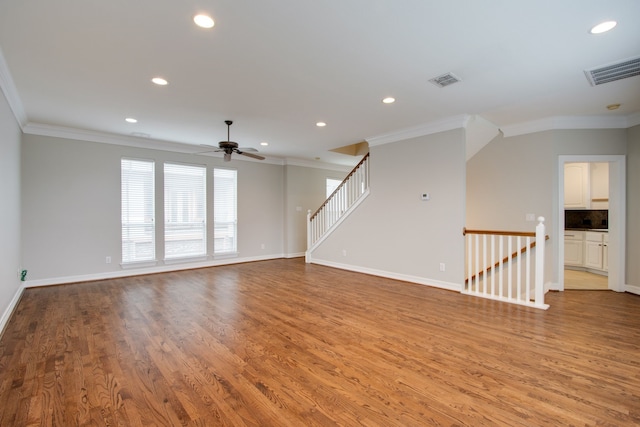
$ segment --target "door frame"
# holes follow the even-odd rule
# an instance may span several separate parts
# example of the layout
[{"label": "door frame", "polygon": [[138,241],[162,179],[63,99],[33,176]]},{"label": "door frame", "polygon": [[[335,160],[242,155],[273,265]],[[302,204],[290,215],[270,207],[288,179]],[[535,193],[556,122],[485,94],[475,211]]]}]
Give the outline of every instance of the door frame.
[{"label": "door frame", "polygon": [[626,155],[560,155],[558,163],[558,217],[556,235],[563,238],[558,247],[558,258],[556,264],[558,268],[558,290],[564,291],[564,229],[565,225],[564,216],[564,163],[583,162],[587,163],[600,162],[609,162],[609,254],[608,289],[619,292],[625,292],[626,252]]}]

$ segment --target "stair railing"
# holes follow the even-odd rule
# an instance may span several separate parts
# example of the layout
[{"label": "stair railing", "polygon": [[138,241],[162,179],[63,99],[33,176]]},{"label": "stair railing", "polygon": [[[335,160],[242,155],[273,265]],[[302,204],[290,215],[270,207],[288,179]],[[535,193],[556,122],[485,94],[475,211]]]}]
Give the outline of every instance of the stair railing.
[{"label": "stair railing", "polygon": [[[545,235],[544,217],[539,217],[535,232],[496,231],[482,230],[470,230],[464,229],[462,233],[466,236],[467,256],[467,277],[462,293],[475,296],[497,300],[544,309],[549,307],[544,301],[544,262],[545,242],[549,237]],[[535,267],[532,269],[532,257]]]},{"label": "stair railing", "polygon": [[342,182],[325,201],[313,214],[309,210],[307,216],[307,250],[305,256],[306,262],[310,262],[310,254],[353,210],[369,193],[369,152],[363,158],[353,169]]}]

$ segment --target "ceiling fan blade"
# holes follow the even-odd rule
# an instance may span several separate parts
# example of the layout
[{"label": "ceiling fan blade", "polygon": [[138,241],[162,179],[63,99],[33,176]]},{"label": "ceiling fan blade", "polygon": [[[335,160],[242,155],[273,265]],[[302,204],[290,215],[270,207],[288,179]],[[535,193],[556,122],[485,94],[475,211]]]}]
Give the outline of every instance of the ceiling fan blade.
[{"label": "ceiling fan blade", "polygon": [[258,152],[258,150],[254,148],[250,147],[239,147],[238,150],[244,152]]},{"label": "ceiling fan blade", "polygon": [[241,151],[237,151],[237,153],[243,155],[259,160],[263,160],[266,158],[252,153],[250,153]]}]

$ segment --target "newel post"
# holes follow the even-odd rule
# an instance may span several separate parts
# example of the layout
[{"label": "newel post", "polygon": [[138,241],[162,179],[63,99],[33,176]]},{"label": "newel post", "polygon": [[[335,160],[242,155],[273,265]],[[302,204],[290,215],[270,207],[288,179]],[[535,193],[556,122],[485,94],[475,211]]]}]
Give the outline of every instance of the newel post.
[{"label": "newel post", "polygon": [[307,245],[305,253],[305,261],[306,263],[310,263],[310,250],[312,239],[311,214],[311,210],[307,211],[306,221],[307,241]]},{"label": "newel post", "polygon": [[544,306],[544,271],[545,249],[545,227],[544,222],[545,218],[541,216],[537,218],[539,222],[536,227],[536,256],[535,260],[536,264],[535,269],[535,306]]}]

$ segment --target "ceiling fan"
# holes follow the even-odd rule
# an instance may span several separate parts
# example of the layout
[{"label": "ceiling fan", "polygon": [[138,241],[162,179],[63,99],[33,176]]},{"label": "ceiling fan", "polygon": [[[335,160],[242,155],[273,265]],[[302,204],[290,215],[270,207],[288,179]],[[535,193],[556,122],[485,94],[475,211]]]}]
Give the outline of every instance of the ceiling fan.
[{"label": "ceiling fan", "polygon": [[[227,141],[220,141],[218,144],[218,148],[198,153],[196,154],[203,154],[209,152],[224,152],[224,161],[227,162],[231,160],[232,153],[235,153],[253,158],[259,160],[263,160],[266,158],[259,155],[252,153],[257,151],[256,149],[247,147],[243,148],[239,148],[237,143],[230,140],[230,127],[233,121],[229,120],[225,120],[225,124],[227,125],[228,129]],[[207,147],[216,148],[210,145],[204,144],[200,145]]]}]

